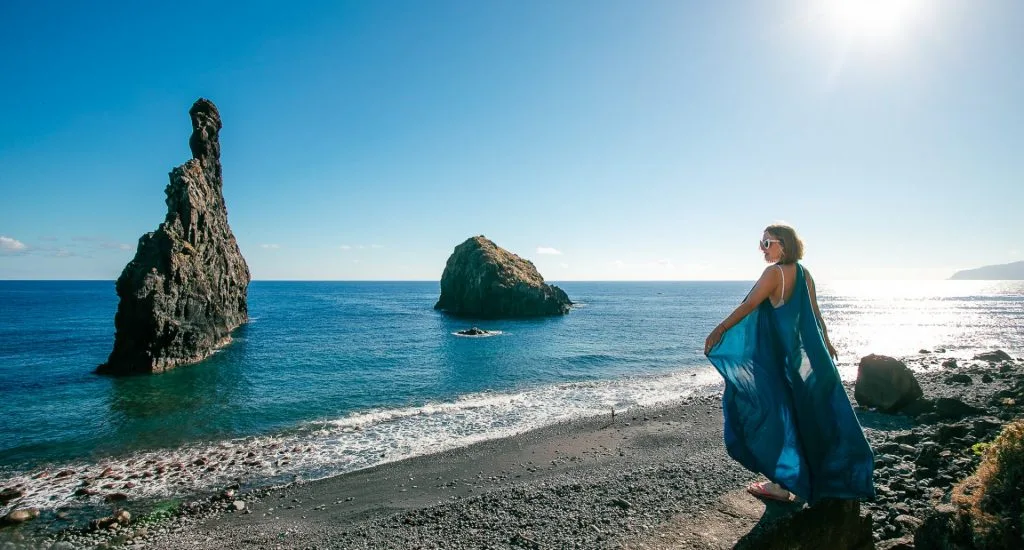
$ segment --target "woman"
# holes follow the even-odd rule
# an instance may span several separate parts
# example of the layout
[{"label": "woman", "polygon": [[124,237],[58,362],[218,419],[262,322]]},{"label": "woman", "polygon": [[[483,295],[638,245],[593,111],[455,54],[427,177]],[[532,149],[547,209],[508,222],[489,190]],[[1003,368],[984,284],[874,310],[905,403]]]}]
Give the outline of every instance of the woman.
[{"label": "woman", "polygon": [[825,498],[854,499],[873,498],[873,455],[848,399],[833,361],[838,356],[831,342],[817,304],[813,277],[797,262],[803,257],[803,244],[793,228],[786,225],[772,225],[766,228],[758,245],[769,264],[743,302],[710,333],[705,342],[705,353],[726,381],[723,403],[726,447],[730,455],[749,470],[763,474],[772,482],[753,483],[747,490],[758,497],[788,501],[802,499],[811,504]]}]

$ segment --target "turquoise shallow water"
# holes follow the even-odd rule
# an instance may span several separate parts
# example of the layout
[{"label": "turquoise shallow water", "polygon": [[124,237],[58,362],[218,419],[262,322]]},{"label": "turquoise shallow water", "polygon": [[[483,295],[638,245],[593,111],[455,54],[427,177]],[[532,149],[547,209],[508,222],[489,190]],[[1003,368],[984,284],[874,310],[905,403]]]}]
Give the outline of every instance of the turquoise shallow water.
[{"label": "turquoise shallow water", "polygon": [[[743,282],[559,282],[579,307],[564,317],[534,320],[477,322],[450,318],[431,309],[438,296],[437,282],[252,282],[249,293],[251,322],[235,332],[233,343],[203,363],[156,376],[108,378],[91,373],[110,351],[117,300],[112,282],[0,281],[0,487],[33,471],[71,464],[80,469],[136,461],[149,457],[186,462],[213,449],[244,449],[253,459],[193,478],[193,483],[216,483],[236,475],[272,477],[325,475],[494,437],[581,415],[671,399],[716,381],[701,352],[705,334],[741,300],[751,284]],[[1000,346],[1019,356],[1024,348],[1024,283],[938,281],[933,283],[824,283],[820,291],[823,313],[841,353],[840,370],[850,378],[858,356],[871,352],[903,355],[941,346],[947,354],[969,356],[976,351]],[[497,337],[465,338],[452,333],[473,325],[502,332]],[[304,449],[301,457],[282,460],[268,454],[275,444]],[[175,492],[171,482],[145,490]]]}]

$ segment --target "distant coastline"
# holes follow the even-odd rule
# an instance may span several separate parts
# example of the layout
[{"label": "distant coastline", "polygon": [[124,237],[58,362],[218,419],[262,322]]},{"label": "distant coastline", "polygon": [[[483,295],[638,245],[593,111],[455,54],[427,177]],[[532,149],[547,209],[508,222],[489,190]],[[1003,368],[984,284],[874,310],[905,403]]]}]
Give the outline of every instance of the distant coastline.
[{"label": "distant coastline", "polygon": [[949,280],[1024,280],[1024,260],[1006,264],[992,265],[971,269],[958,271],[951,276]]}]

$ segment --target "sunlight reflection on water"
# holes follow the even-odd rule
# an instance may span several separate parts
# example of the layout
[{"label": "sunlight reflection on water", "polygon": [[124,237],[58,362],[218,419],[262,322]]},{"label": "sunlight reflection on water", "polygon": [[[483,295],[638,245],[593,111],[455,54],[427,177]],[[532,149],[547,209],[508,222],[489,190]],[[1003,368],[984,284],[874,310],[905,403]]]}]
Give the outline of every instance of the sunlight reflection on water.
[{"label": "sunlight reflection on water", "polygon": [[819,298],[824,318],[840,354],[839,366],[844,378],[854,378],[859,357],[872,353],[897,356],[913,355],[923,348],[947,357],[972,356],[978,348],[1005,348],[1012,353],[1019,353],[1024,347],[1024,335],[1021,328],[1024,317],[1024,281],[836,281],[820,285]]}]

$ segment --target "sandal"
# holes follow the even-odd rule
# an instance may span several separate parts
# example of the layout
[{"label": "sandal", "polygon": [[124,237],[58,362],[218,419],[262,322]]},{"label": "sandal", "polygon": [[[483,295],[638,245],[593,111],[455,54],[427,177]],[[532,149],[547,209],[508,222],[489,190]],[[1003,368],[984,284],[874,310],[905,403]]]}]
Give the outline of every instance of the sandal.
[{"label": "sandal", "polygon": [[774,500],[784,502],[793,502],[797,499],[792,493],[771,482],[765,481],[753,483],[746,488],[747,492],[758,498]]}]

